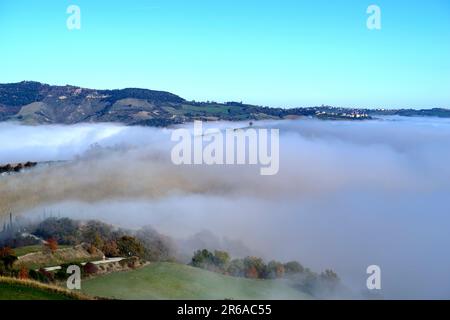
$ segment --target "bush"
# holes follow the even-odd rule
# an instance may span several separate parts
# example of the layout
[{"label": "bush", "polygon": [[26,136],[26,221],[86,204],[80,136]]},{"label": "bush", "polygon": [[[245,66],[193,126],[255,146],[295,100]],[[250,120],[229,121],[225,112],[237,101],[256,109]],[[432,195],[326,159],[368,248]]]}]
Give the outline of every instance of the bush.
[{"label": "bush", "polygon": [[83,268],[84,273],[89,275],[96,274],[98,271],[98,266],[90,262],[89,262],[85,264]]},{"label": "bush", "polygon": [[127,258],[120,261],[119,263],[122,268],[127,267],[132,269],[136,268],[139,263],[139,258],[135,257],[129,257],[131,258]]},{"label": "bush", "polygon": [[67,273],[67,268],[62,268],[58,270],[54,273],[54,278],[57,280],[62,281],[67,280],[67,279],[69,275]]},{"label": "bush", "polygon": [[18,275],[19,279],[20,279],[24,280],[29,279],[29,272],[27,268],[23,267],[20,270]]},{"label": "bush", "polygon": [[51,238],[47,240],[46,241],[44,244],[44,252],[55,253],[58,248],[58,243],[56,239],[52,238]]},{"label": "bush", "polygon": [[40,274],[40,278],[43,280],[40,280],[41,282],[48,283],[54,282],[54,277],[53,273],[50,272],[45,270],[46,269],[40,268],[38,272]]},{"label": "bush", "polygon": [[29,272],[29,277],[34,280],[41,282],[46,282],[46,280],[44,276],[39,272],[32,269]]}]

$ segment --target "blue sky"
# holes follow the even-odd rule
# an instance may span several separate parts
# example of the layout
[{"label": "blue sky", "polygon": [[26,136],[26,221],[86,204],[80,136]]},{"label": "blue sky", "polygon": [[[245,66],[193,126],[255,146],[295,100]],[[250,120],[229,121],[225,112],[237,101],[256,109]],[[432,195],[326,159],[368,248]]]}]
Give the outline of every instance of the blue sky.
[{"label": "blue sky", "polygon": [[[339,106],[390,107],[450,107],[450,1],[446,0],[352,0],[269,0],[171,0],[137,1],[74,0],[70,1],[0,0],[0,83],[32,80],[54,84],[70,84],[95,88],[142,87],[173,92],[187,99],[224,101],[235,100],[264,105],[290,107],[327,104]],[[382,30],[370,30],[366,29],[367,7],[371,4],[379,5],[382,15]],[[78,5],[81,10],[81,30],[67,30],[67,7],[72,4]]]}]

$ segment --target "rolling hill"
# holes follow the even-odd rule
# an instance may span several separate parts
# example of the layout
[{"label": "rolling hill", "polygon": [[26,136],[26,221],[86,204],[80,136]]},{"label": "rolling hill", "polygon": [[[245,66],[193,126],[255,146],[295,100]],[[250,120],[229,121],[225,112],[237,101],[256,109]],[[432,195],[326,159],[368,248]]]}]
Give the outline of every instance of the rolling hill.
[{"label": "rolling hill", "polygon": [[254,118],[280,118],[282,110],[257,107],[238,103],[230,103],[226,104],[189,102],[178,96],[167,92],[133,88],[117,90],[99,90],[83,88],[72,86],[53,86],[37,82],[25,81],[20,83],[0,84],[0,121],[13,120],[31,124],[71,124],[87,122],[119,122],[131,125],[165,126],[189,121],[193,119],[218,120],[240,120]]},{"label": "rolling hill", "polygon": [[233,121],[265,120],[270,119],[289,119],[306,116],[324,120],[368,120],[378,116],[390,116],[394,115],[414,117],[450,117],[450,110],[441,108],[425,109],[420,110],[412,109],[381,109],[347,108],[327,106],[321,106],[301,108],[274,108],[252,105],[239,102],[228,102],[224,103],[188,101],[172,93],[145,89],[133,88],[110,90],[99,90],[79,87],[70,85],[56,86],[30,81],[24,81],[18,83],[0,84],[0,121],[16,121],[28,124],[66,124],[108,122],[116,122],[128,125],[157,126],[165,127],[195,120],[212,121],[220,120]]},{"label": "rolling hill", "polygon": [[224,103],[188,101],[174,94],[168,92],[134,88],[129,88],[117,90],[97,90],[68,85],[64,86],[55,86],[29,81],[24,81],[18,83],[0,84],[0,121],[12,120],[28,124],[68,124],[100,122],[118,122],[130,125],[157,126],[167,126],[197,120],[212,121],[216,120],[239,121],[273,119],[283,119],[302,116],[311,116],[325,119],[329,116],[333,118],[355,120],[368,119],[369,117],[357,110],[350,109],[340,110],[328,107],[297,108],[293,109],[273,108],[251,105],[238,102],[228,102]]},{"label": "rolling hill", "polygon": [[254,280],[232,277],[219,274],[181,264],[169,263],[155,263],[140,269],[126,272],[114,273],[82,281],[82,291],[87,295],[121,299],[136,299],[140,300],[149,299],[207,299],[264,299],[311,299],[312,297],[293,288],[282,280]]}]

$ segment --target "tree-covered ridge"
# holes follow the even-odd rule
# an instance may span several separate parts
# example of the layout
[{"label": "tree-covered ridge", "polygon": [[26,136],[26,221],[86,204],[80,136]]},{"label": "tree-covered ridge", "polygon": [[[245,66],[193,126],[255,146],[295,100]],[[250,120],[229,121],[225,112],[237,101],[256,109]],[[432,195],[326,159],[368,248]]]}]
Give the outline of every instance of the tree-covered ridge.
[{"label": "tree-covered ridge", "polygon": [[311,117],[324,120],[368,120],[374,117],[389,115],[450,117],[450,110],[439,108],[417,110],[413,109],[386,109],[340,108],[329,106],[323,106],[292,108],[275,108],[247,104],[240,102],[233,102],[219,103],[212,101],[203,102],[189,101],[169,92],[135,88],[108,90],[98,90],[78,87],[69,85],[63,86],[53,86],[36,82],[25,81],[20,83],[6,84],[0,84],[0,121],[14,120],[30,124],[70,124],[90,122],[118,122],[130,125],[155,126],[165,127],[195,120],[212,121],[222,120],[231,121],[240,121],[278,119],[289,119],[297,117]]}]

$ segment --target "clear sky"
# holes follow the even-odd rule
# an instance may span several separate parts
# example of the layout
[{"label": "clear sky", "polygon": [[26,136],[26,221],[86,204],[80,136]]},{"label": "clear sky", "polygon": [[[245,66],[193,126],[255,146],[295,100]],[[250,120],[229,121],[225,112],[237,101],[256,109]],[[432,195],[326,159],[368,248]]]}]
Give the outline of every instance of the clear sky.
[{"label": "clear sky", "polygon": [[[226,101],[241,101],[265,105],[287,107],[321,105],[380,107],[450,107],[450,1],[446,0],[225,0],[129,0],[125,1],[85,0],[0,0],[0,83],[32,80],[54,84],[69,84],[94,88],[142,87],[173,92],[187,99]],[[370,30],[366,27],[367,7],[376,3],[381,9],[382,30]],[[66,27],[67,7],[73,3],[81,8],[81,29],[71,31]]]}]

